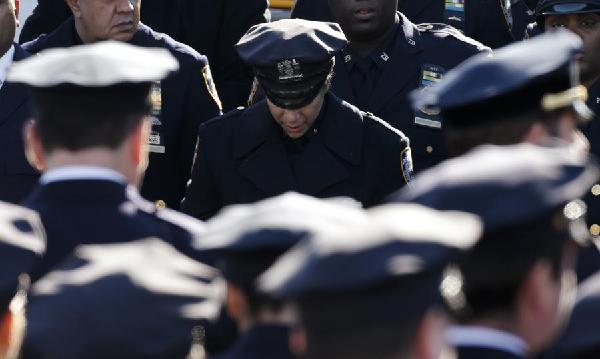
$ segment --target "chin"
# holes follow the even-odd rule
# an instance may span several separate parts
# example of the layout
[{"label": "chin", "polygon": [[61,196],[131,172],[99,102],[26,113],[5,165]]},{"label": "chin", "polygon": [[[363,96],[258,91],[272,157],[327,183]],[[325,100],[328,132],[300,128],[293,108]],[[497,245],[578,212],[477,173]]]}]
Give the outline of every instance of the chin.
[{"label": "chin", "polygon": [[110,40],[125,42],[126,42],[130,41],[133,37],[134,36],[134,32],[129,32],[127,33],[119,33],[114,35],[110,37]]}]

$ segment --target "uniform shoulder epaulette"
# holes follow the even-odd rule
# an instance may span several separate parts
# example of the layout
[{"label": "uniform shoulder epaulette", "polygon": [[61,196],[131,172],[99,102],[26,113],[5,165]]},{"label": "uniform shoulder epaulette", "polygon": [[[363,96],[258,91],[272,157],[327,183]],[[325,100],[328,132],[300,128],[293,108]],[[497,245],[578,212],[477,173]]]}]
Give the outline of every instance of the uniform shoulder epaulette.
[{"label": "uniform shoulder epaulette", "polygon": [[200,125],[203,127],[217,124],[221,123],[226,120],[235,118],[240,116],[246,111],[246,107],[240,106],[221,115],[214,117],[202,124]]},{"label": "uniform shoulder epaulette", "polygon": [[444,37],[451,36],[456,39],[462,42],[472,45],[476,47],[481,51],[488,50],[486,51],[491,51],[489,47],[488,47],[476,40],[463,34],[461,31],[450,25],[442,23],[423,23],[415,25],[420,33],[429,33],[439,37]]},{"label": "uniform shoulder epaulette", "polygon": [[391,125],[382,119],[374,115],[373,113],[369,112],[365,112],[361,111],[362,117],[371,120],[375,122],[389,130],[393,132],[397,135],[402,138],[402,142],[404,140],[409,147],[410,143],[409,139],[403,132],[396,128]]}]

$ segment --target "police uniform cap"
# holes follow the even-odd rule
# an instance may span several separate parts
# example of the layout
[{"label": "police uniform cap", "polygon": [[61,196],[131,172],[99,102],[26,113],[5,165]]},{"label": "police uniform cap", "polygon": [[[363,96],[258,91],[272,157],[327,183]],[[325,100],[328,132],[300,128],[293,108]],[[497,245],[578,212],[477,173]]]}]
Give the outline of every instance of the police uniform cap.
[{"label": "police uniform cap", "polygon": [[40,54],[16,63],[8,70],[7,81],[25,84],[33,88],[33,94],[38,106],[47,107],[93,109],[136,111],[148,109],[148,91],[152,82],[161,80],[179,68],[178,61],[165,49],[137,47],[126,43],[113,41],[104,41],[94,44],[44,50]]},{"label": "police uniform cap", "polygon": [[579,14],[600,12],[600,1],[596,0],[540,0],[538,3],[534,11],[534,15],[538,24],[542,30],[544,27],[544,17],[550,15],[558,15]]},{"label": "police uniform cap", "polygon": [[220,258],[220,266],[226,279],[248,289],[254,288],[254,283],[257,277],[275,262],[278,257],[302,239],[317,231],[334,230],[352,222],[364,220],[364,211],[354,202],[347,203],[345,199],[323,200],[291,192],[251,204],[241,204],[227,207],[208,222],[206,232],[196,240],[194,248],[204,256]]},{"label": "police uniform cap", "polygon": [[45,252],[46,247],[45,234],[38,215],[34,212],[18,206],[0,202],[0,318],[19,289],[20,285],[24,284],[21,275],[30,272]]},{"label": "police uniform cap", "polygon": [[425,112],[440,112],[446,124],[456,127],[476,126],[486,122],[502,121],[535,110],[542,110],[548,112],[572,106],[582,119],[590,119],[591,113],[584,102],[587,98],[586,88],[579,84],[575,59],[575,55],[581,51],[582,41],[578,36],[566,31],[558,31],[541,35],[527,41],[510,45],[496,51],[492,57],[486,54],[478,55],[466,61],[450,72],[437,84],[424,90],[417,90],[411,94],[414,107]]},{"label": "police uniform cap", "polygon": [[332,58],[347,45],[347,40],[338,24],[295,19],[285,19],[273,22],[255,25],[244,35],[236,45],[236,49],[243,60],[254,68],[256,75],[268,98],[276,105],[285,108],[299,108],[311,102],[318,93],[333,68]]},{"label": "police uniform cap", "polygon": [[98,358],[146,358],[185,357],[190,347],[190,333],[195,325],[205,325],[218,317],[226,287],[215,269],[194,260],[182,254],[170,244],[158,238],[147,238],[123,243],[81,245],[32,286],[29,306],[28,347],[63,358],[93,357]]},{"label": "police uniform cap", "polygon": [[440,286],[444,269],[459,253],[472,247],[481,235],[482,225],[475,215],[457,212],[440,212],[416,205],[404,204],[382,206],[368,211],[367,220],[348,225],[341,231],[318,233],[305,239],[283,256],[266,272],[259,279],[260,288],[272,295],[294,299],[299,303],[304,321],[307,326],[321,329],[347,328],[357,325],[378,325],[388,323],[401,323],[437,303],[442,304],[442,293]]},{"label": "police uniform cap", "polygon": [[528,144],[506,146],[484,145],[472,150],[463,156],[448,160],[422,174],[410,187],[391,196],[390,201],[416,203],[440,210],[457,210],[475,214],[482,218],[486,233],[491,233],[526,227],[530,224],[553,235],[560,233],[569,233],[574,239],[583,243],[589,239],[584,219],[586,212],[585,206],[579,199],[597,180],[600,173],[596,162],[581,154],[576,154],[564,147],[545,147]]}]

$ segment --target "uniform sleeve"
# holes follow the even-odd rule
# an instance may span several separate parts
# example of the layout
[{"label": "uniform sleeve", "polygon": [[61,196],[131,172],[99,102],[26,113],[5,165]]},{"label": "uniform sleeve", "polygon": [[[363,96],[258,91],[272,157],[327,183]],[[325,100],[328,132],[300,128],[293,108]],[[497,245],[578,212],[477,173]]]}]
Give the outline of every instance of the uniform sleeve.
[{"label": "uniform sleeve", "polygon": [[222,202],[218,194],[219,192],[210,165],[208,144],[204,139],[206,135],[205,126],[202,126],[199,132],[191,178],[188,182],[186,192],[180,208],[182,212],[202,220],[206,220],[216,213],[222,206]]},{"label": "uniform sleeve", "polygon": [[21,32],[19,39],[19,43],[22,44],[33,40],[43,34],[49,34],[57,28],[72,15],[71,11],[64,0],[38,0],[38,4],[33,11],[33,12],[26,20]]},{"label": "uniform sleeve", "polygon": [[412,182],[414,178],[412,156],[411,149],[407,141],[401,140],[399,139],[398,143],[394,145],[394,149],[388,152],[385,165],[388,172],[382,177],[382,181],[378,187],[376,192],[373,197],[373,202],[368,204],[367,207],[383,204],[390,195]]},{"label": "uniform sleeve", "polygon": [[214,88],[214,84],[210,78],[210,66],[199,61],[193,64],[189,76],[190,80],[186,92],[186,96],[185,109],[183,115],[185,116],[183,125],[180,129],[181,133],[177,138],[180,138],[179,149],[179,155],[180,167],[184,172],[181,177],[181,182],[179,185],[183,194],[186,183],[190,176],[199,127],[201,123],[205,122],[221,114],[218,103],[218,95]]}]

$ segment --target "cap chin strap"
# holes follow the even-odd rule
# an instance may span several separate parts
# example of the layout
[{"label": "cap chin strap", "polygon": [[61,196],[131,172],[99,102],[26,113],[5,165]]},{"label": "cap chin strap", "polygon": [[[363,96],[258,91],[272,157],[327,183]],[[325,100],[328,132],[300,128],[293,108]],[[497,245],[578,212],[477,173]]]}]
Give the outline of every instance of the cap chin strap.
[{"label": "cap chin strap", "polygon": [[593,118],[594,114],[585,104],[585,102],[588,98],[588,92],[586,87],[582,85],[578,85],[560,93],[546,94],[542,97],[541,103],[541,107],[544,111],[549,112],[570,106],[573,106],[578,115],[582,118],[582,120],[588,121]]}]

